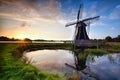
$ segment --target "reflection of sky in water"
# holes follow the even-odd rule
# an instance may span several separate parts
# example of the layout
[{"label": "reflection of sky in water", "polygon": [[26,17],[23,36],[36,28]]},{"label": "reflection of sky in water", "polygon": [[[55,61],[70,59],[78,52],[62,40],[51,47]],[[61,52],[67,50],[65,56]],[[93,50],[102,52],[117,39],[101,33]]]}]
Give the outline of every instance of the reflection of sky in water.
[{"label": "reflection of sky in water", "polygon": [[[60,76],[64,76],[64,74],[73,72],[74,74],[75,70],[65,65],[65,63],[70,63],[68,64],[74,65],[74,54],[73,56],[72,51],[64,50],[37,50],[39,51],[34,51],[26,53],[25,56],[29,58],[29,59],[31,58],[33,62],[32,64],[35,66],[39,69],[43,71],[44,71],[52,73],[59,74]],[[92,57],[89,55],[87,58],[86,64],[90,67],[90,71],[98,76],[99,76],[100,80],[120,80],[120,75],[119,77],[120,71],[120,54],[111,54],[107,55],[96,57],[98,56],[92,56],[93,59],[92,60],[88,57]]]},{"label": "reflection of sky in water", "polygon": [[41,50],[37,51],[29,52],[29,55],[26,55],[31,58],[32,58],[32,60],[36,62],[36,64],[46,63],[44,64],[49,63],[47,64],[52,63],[57,63],[55,62],[60,63],[61,63],[61,64],[65,62],[72,62],[73,64],[74,58],[73,54],[70,54],[69,51],[63,50]]},{"label": "reflection of sky in water", "polygon": [[65,65],[65,63],[75,64],[74,63],[74,57],[71,51],[63,50],[39,50],[37,51],[28,52],[26,55],[26,56],[32,59],[33,63],[31,63],[39,69],[43,71],[50,72],[51,73],[55,73],[61,75],[61,76],[65,75],[61,73],[65,73],[69,71]]},{"label": "reflection of sky in water", "polygon": [[[102,80],[104,77],[104,80],[116,80],[120,79],[120,75],[119,77],[120,73],[120,62],[118,62],[118,57],[117,59],[118,54],[110,54],[110,55],[106,55],[99,57],[94,57],[95,61],[94,63],[90,63],[90,66],[91,70],[99,76],[101,77],[98,77]],[[110,61],[110,59],[109,56],[111,56],[112,57]]]}]

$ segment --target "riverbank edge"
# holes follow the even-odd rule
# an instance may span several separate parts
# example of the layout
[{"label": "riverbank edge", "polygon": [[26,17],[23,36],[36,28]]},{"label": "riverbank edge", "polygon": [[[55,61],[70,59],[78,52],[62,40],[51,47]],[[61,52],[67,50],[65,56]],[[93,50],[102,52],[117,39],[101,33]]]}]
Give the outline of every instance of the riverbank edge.
[{"label": "riverbank edge", "polygon": [[[39,80],[43,79],[41,80],[50,80],[48,79],[57,80],[63,80],[61,77],[60,79],[58,75],[57,75],[45,73],[40,71],[33,66],[29,64],[26,64],[26,61],[22,61],[21,58],[24,51],[31,51],[41,49],[61,49],[72,50],[72,44],[68,43],[42,43],[38,44],[34,43],[21,43],[17,44],[17,43],[12,44],[8,43],[10,44],[2,44],[1,48],[4,48],[2,49],[1,50],[0,60],[3,61],[0,66],[2,70],[1,69],[2,73],[3,74],[0,74],[2,80],[10,80],[10,79],[14,80],[18,79],[16,80],[25,80],[30,79]],[[99,53],[101,49],[102,50],[109,52],[110,48],[109,47],[109,51],[104,45],[104,49],[101,45],[99,51]],[[118,51],[120,50],[110,49],[113,51]],[[89,49],[88,51],[92,51],[93,49]],[[94,50],[95,53],[96,49],[94,49]],[[13,65],[10,64],[12,63]],[[15,69],[16,71],[14,71]],[[17,73],[15,72],[17,71]]]},{"label": "riverbank edge", "polygon": [[0,66],[0,80],[63,80],[63,78],[61,78],[56,74],[51,74],[44,72],[42,72],[30,64],[25,64],[27,63],[23,60],[21,58],[24,51],[29,49],[33,47],[30,47],[34,45],[28,44],[13,44],[9,43],[11,44],[0,44],[0,55],[1,53],[0,58],[1,61]]}]

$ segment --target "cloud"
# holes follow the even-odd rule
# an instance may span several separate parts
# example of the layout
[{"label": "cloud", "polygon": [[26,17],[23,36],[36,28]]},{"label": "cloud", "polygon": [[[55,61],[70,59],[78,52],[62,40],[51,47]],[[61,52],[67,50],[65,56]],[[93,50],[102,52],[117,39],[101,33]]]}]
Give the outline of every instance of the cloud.
[{"label": "cloud", "polygon": [[92,16],[96,16],[97,12],[96,13],[97,9],[97,2],[94,2],[91,7],[90,11]]},{"label": "cloud", "polygon": [[109,17],[107,16],[103,15],[105,16],[101,15],[100,18],[103,19],[107,19]]},{"label": "cloud", "polygon": [[27,22],[23,22],[20,27],[30,27],[32,25],[25,23]]},{"label": "cloud", "polygon": [[120,5],[117,5],[116,8],[120,8]]},{"label": "cloud", "polygon": [[93,2],[90,8],[87,12],[87,16],[90,17],[96,16],[97,14],[97,7],[98,3],[96,2],[97,1]]},{"label": "cloud", "polygon": [[13,18],[11,19],[23,22],[24,21],[28,22],[34,20],[31,18]]},{"label": "cloud", "polygon": [[115,27],[111,27],[110,30],[116,30],[116,28]]},{"label": "cloud", "polygon": [[4,13],[5,12],[0,12],[0,16],[10,17],[14,17],[14,14]]},{"label": "cloud", "polygon": [[41,0],[17,0],[18,1],[14,0],[0,0],[1,4],[0,7],[1,5],[0,10],[0,16],[11,17],[9,18],[14,19],[20,21],[25,21],[38,20],[53,21],[60,20],[58,19],[64,18],[63,15],[63,13],[61,11],[61,4],[58,2],[54,0],[41,1]]},{"label": "cloud", "polygon": [[108,24],[105,24],[105,23],[101,21],[98,21],[93,23],[90,25],[95,26],[106,26]]},{"label": "cloud", "polygon": [[110,14],[109,17],[111,19],[120,19],[120,5],[117,5]]}]

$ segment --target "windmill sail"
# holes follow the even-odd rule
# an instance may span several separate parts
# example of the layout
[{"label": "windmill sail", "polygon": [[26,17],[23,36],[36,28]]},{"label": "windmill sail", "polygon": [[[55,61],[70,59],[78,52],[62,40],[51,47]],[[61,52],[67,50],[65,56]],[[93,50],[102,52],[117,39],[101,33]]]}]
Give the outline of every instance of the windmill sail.
[{"label": "windmill sail", "polygon": [[89,23],[89,24],[98,20],[100,16],[96,16],[96,17],[89,18],[82,20],[83,22],[88,23]]},{"label": "windmill sail", "polygon": [[72,22],[67,24],[64,26],[66,27],[73,25],[78,23],[76,22]]},{"label": "windmill sail", "polygon": [[81,17],[82,19],[83,8],[83,4],[81,3],[79,8],[77,18],[77,20],[78,22]]}]

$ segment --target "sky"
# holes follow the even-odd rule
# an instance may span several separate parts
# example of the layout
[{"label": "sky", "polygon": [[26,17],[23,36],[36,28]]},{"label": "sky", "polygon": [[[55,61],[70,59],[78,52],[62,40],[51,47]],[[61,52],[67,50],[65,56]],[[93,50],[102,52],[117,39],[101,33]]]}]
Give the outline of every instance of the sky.
[{"label": "sky", "polygon": [[[81,0],[0,0],[0,36],[6,36],[12,38],[25,38],[36,39],[55,40],[72,40],[74,35],[75,27],[75,25],[69,27],[65,27],[65,26],[67,23],[76,21],[77,14],[78,10]],[[91,17],[100,16],[99,20],[92,23],[91,22],[89,36],[92,39],[104,39],[106,36],[117,37],[117,35],[120,35],[120,0],[83,0],[83,12],[82,19],[83,19]]]}]

